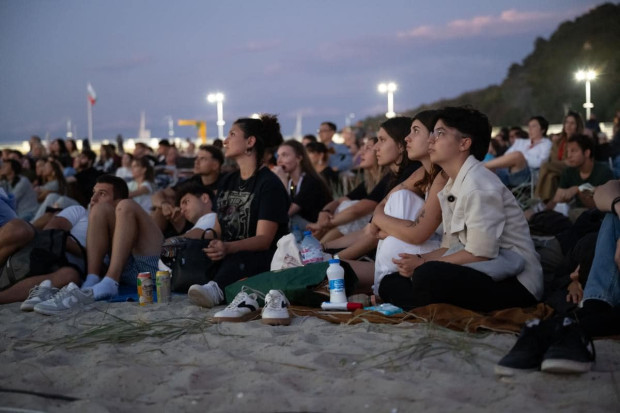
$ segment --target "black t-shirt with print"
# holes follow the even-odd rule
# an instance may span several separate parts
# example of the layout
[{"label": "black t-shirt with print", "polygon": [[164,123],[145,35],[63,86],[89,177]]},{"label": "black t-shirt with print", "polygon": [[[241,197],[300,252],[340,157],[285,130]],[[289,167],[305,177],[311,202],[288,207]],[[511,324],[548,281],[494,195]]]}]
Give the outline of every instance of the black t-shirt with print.
[{"label": "black t-shirt with print", "polygon": [[279,178],[267,168],[263,167],[247,180],[242,180],[239,171],[234,172],[221,179],[217,199],[217,212],[222,234],[221,238],[225,241],[235,241],[250,238],[256,235],[257,224],[259,220],[266,220],[278,223],[278,228],[270,249],[275,250],[279,239],[288,232],[288,211],[290,203],[288,195]]},{"label": "black t-shirt with print", "polygon": [[304,174],[299,191],[294,197],[292,202],[302,207],[298,213],[301,217],[310,222],[316,222],[318,218],[318,214],[327,203],[331,201],[331,198],[328,192],[322,188],[323,183],[319,181],[311,175]]}]

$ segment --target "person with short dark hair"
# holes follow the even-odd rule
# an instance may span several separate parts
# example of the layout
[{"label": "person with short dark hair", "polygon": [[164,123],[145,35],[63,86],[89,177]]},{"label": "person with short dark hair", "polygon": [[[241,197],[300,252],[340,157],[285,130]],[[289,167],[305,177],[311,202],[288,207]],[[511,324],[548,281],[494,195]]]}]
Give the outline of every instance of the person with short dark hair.
[{"label": "person with short dark hair", "polygon": [[338,172],[346,171],[352,168],[352,156],[347,146],[343,144],[339,144],[332,141],[337,129],[336,125],[332,122],[324,122],[320,124],[319,133],[319,140],[329,148],[332,152],[329,158],[329,162],[328,163],[331,168]]},{"label": "person with short dark hair", "polygon": [[548,123],[543,117],[538,116],[530,119],[528,124],[529,132],[529,139],[516,139],[507,151],[503,155],[484,163],[487,168],[495,171],[506,186],[510,187],[514,187],[531,180],[531,173],[530,169],[538,169],[544,161],[548,158],[551,148],[551,141],[545,137]]},{"label": "person with short dark hair", "polygon": [[546,204],[546,209],[553,210],[558,203],[570,203],[570,215],[574,220],[586,209],[595,207],[593,196],[594,188],[605,183],[613,178],[613,173],[607,164],[600,162],[595,162],[594,157],[595,144],[591,137],[579,133],[568,138],[566,146],[567,155],[565,161],[567,168],[562,171],[558,188],[552,200]]},{"label": "person with short dark hair", "polygon": [[528,224],[513,195],[499,179],[481,163],[491,139],[491,128],[487,116],[474,109],[466,107],[448,107],[440,110],[432,132],[429,150],[431,161],[441,167],[450,178],[438,195],[441,207],[444,233],[440,249],[421,255],[400,254],[401,259],[395,260],[400,272],[387,275],[380,284],[379,293],[384,300],[407,310],[435,303],[447,303],[478,311],[488,311],[512,307],[523,307],[533,305],[542,297],[543,281],[542,269],[530,235]]}]

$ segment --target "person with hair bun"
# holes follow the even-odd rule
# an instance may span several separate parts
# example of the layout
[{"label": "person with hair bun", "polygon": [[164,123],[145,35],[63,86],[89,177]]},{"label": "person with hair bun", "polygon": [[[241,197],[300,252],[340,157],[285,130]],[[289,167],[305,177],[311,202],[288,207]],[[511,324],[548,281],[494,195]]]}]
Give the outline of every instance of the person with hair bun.
[{"label": "person with hair bun", "polygon": [[263,114],[259,119],[243,118],[236,120],[230,129],[224,143],[226,157],[235,160],[240,169],[225,176],[218,187],[216,231],[220,239],[213,239],[204,251],[217,266],[210,282],[204,285],[195,284],[190,287],[188,294],[190,301],[200,306],[210,308],[224,301],[224,291],[227,286],[239,280],[268,270],[279,239],[288,232],[288,214],[290,202],[286,191],[279,178],[264,164],[265,152],[280,145],[283,141],[277,116]]}]

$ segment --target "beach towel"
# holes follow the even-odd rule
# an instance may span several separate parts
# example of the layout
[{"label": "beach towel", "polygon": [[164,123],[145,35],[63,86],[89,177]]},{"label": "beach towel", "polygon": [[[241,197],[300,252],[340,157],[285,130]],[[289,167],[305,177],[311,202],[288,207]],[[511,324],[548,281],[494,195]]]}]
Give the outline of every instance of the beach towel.
[{"label": "beach towel", "polygon": [[323,311],[306,307],[293,306],[290,310],[295,316],[314,316],[333,323],[357,324],[365,322],[385,324],[416,323],[426,323],[430,322],[453,330],[473,333],[478,332],[490,331],[502,333],[519,333],[526,321],[536,318],[543,320],[550,317],[555,311],[549,306],[539,302],[537,306],[525,308],[511,308],[485,313],[479,313],[448,304],[434,304],[414,309],[408,312],[387,316],[377,312],[365,310],[358,310],[351,312]]}]

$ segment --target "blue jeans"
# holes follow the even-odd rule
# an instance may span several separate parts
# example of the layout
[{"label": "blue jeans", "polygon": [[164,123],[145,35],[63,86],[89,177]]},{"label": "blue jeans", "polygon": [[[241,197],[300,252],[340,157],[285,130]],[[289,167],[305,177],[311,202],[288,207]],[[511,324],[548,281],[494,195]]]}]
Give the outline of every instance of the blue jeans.
[{"label": "blue jeans", "polygon": [[529,167],[526,166],[525,168],[519,171],[512,173],[506,168],[500,168],[495,171],[498,176],[503,183],[509,188],[513,188],[527,182],[531,179],[531,173]]},{"label": "blue jeans", "polygon": [[620,305],[620,273],[617,265],[614,260],[616,248],[616,243],[620,236],[620,220],[615,214],[607,213],[599,230],[596,246],[594,259],[592,265],[584,291],[584,300],[592,299],[603,301],[614,307]]}]

